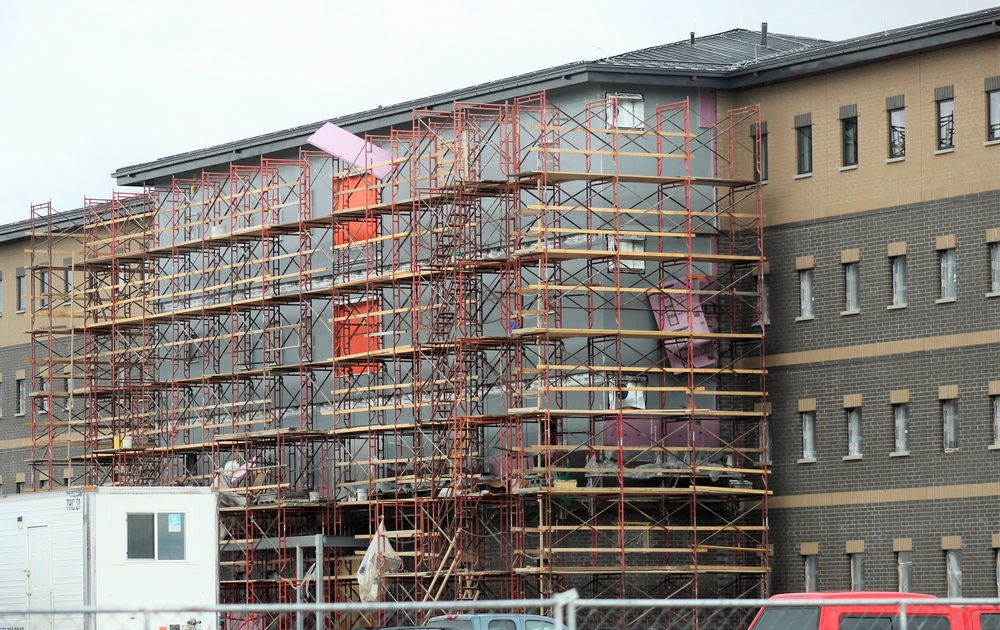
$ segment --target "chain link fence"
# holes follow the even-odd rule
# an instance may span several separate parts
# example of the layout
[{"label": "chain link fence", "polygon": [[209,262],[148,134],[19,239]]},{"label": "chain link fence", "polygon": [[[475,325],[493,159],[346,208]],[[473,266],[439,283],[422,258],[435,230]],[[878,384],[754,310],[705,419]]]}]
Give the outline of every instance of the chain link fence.
[{"label": "chain link fence", "polygon": [[[161,608],[113,608],[79,607],[32,608],[10,605],[11,593],[0,593],[0,630],[318,630],[369,630],[384,629],[403,630],[423,626],[445,630],[747,630],[762,607],[766,607],[753,630],[1000,630],[1000,599],[902,599],[889,593],[828,596],[817,594],[777,600],[580,600],[572,590],[549,599],[493,601],[239,605]],[[135,600],[141,600],[143,590],[156,585],[136,585]]]}]

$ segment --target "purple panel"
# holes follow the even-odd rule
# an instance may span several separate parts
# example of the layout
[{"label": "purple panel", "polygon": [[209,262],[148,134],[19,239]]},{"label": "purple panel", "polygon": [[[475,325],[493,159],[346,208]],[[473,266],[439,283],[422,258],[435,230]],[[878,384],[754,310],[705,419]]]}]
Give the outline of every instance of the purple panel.
[{"label": "purple panel", "polygon": [[[665,294],[654,293],[649,295],[650,304],[660,330],[666,332],[688,332],[690,323],[693,333],[706,333],[710,330],[698,295],[673,293]],[[700,368],[712,365],[717,361],[715,342],[709,339],[693,339],[691,343],[693,351],[690,356],[692,367]],[[686,367],[689,356],[687,340],[670,340],[663,341],[669,363],[676,368]],[[687,288],[682,283],[669,281],[663,288],[676,290]],[[690,321],[687,305],[690,298]]]},{"label": "purple panel", "polygon": [[[694,425],[693,434],[689,435],[691,429],[686,421],[675,421],[652,418],[623,415],[622,434],[622,447],[643,447],[662,442],[661,446],[678,447],[714,447],[722,444],[719,438],[720,420],[698,420]],[[618,446],[618,432],[615,420],[604,421],[602,432],[602,445],[607,446]]]},{"label": "purple panel", "polygon": [[[652,417],[622,415],[621,443],[622,447],[644,447],[657,443],[660,439],[661,419]],[[602,441],[604,446],[618,446],[618,436],[617,421],[610,420],[605,422],[602,432]]]},{"label": "purple panel", "polygon": [[[333,124],[328,122],[308,138],[307,142],[320,149],[350,163],[355,167],[370,171],[378,178],[383,178],[390,173],[391,153],[374,146],[362,138]],[[372,167],[375,163],[380,166]]]}]

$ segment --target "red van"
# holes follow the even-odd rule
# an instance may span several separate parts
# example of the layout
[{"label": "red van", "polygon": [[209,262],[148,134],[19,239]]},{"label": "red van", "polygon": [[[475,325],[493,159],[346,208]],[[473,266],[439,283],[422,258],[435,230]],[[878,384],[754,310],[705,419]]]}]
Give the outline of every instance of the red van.
[{"label": "red van", "polygon": [[[937,598],[931,595],[891,592],[819,592],[776,595],[769,600],[787,602],[798,600],[811,604],[798,605],[766,606],[759,611],[748,630],[1000,630],[1000,606],[987,604],[947,605],[937,602]],[[866,604],[863,600],[908,600],[905,609],[905,628],[899,605],[890,603]]]}]

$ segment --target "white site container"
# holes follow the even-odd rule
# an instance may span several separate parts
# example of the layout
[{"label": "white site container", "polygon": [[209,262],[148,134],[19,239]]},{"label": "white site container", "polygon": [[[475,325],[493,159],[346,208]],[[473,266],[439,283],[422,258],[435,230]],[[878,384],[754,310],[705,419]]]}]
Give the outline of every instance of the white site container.
[{"label": "white site container", "polygon": [[216,613],[154,613],[147,619],[136,613],[39,615],[10,614],[5,611],[91,606],[142,609],[212,606],[217,603],[219,534],[217,493],[208,488],[182,487],[92,487],[2,497],[0,506],[0,619],[6,630],[217,630]]}]

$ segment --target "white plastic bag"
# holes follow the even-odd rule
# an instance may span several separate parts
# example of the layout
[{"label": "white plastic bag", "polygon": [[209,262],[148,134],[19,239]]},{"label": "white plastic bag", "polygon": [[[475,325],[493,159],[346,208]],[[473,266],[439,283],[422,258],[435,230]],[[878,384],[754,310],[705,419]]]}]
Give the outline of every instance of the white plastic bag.
[{"label": "white plastic bag", "polygon": [[378,601],[381,575],[399,570],[402,565],[401,559],[395,555],[395,550],[387,538],[384,522],[380,521],[379,525],[360,563],[357,575],[361,601],[366,602]]}]

